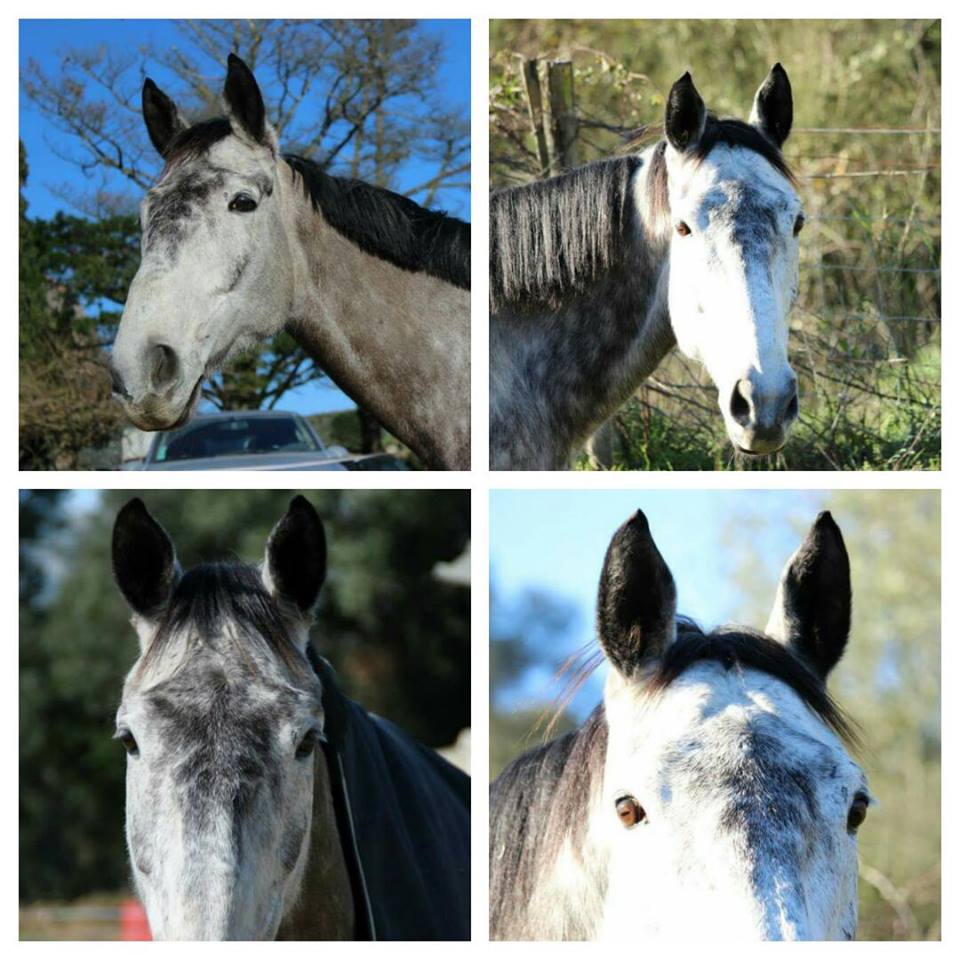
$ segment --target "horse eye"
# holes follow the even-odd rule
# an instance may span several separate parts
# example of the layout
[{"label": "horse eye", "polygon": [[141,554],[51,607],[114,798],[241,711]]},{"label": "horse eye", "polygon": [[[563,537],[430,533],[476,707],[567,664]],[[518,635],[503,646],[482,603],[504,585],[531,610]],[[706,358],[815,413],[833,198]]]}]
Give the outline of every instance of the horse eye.
[{"label": "horse eye", "polygon": [[120,741],[129,756],[139,756],[139,748],[137,742],[129,730],[124,729],[117,732],[114,738]]},{"label": "horse eye", "polygon": [[298,745],[296,750],[295,755],[298,760],[302,760],[311,756],[314,752],[318,739],[316,730],[309,730],[304,736]]},{"label": "horse eye", "polygon": [[685,237],[690,235],[691,231],[688,225],[684,221],[679,221],[676,225],[677,233],[681,236]]},{"label": "horse eye", "polygon": [[795,236],[799,235],[805,224],[805,218],[802,214],[798,214],[794,224],[793,235]]},{"label": "horse eye", "polygon": [[858,793],[855,797],[848,813],[847,828],[849,832],[855,833],[862,824],[866,818],[869,802],[868,797],[862,793]]},{"label": "horse eye", "polygon": [[617,814],[622,824],[627,828],[631,828],[646,819],[645,811],[635,798],[631,796],[624,796],[616,801],[616,808]]},{"label": "horse eye", "polygon": [[257,202],[249,195],[241,193],[235,196],[230,202],[228,208],[230,211],[241,212],[253,212],[257,207]]}]

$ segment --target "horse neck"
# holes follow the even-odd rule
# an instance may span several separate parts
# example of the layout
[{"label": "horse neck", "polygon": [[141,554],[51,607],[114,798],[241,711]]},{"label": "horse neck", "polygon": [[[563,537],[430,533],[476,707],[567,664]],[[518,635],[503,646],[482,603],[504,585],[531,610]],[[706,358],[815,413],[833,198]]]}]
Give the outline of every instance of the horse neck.
[{"label": "horse neck", "polygon": [[[664,242],[662,225],[645,213],[646,202],[643,196],[636,201],[639,216],[620,265],[608,270],[589,290],[568,297],[557,309],[526,307],[505,310],[491,318],[490,386],[491,418],[491,466],[496,469],[567,469],[572,453],[639,388],[675,343],[667,309],[668,243]],[[646,164],[633,179],[633,192],[646,190]]]},{"label": "horse neck", "polygon": [[353,940],[355,929],[355,910],[349,872],[344,856],[337,826],[328,763],[324,752],[318,749],[316,754],[313,804],[307,860],[298,897],[284,917],[276,939],[283,940]]},{"label": "horse neck", "polygon": [[592,826],[595,821],[594,811],[591,806],[589,813],[590,822],[580,844],[575,848],[571,841],[561,849],[551,868],[545,872],[541,881],[531,892],[526,911],[526,930],[519,938],[539,940],[596,940],[602,929],[607,880],[608,853],[601,838],[595,836]]},{"label": "horse neck", "polygon": [[470,378],[469,292],[423,272],[408,271],[364,251],[329,225],[321,213],[315,211],[289,166],[283,165],[289,175],[280,178],[287,195],[295,269],[295,290],[289,330],[346,394],[371,414],[431,467],[469,468]]}]

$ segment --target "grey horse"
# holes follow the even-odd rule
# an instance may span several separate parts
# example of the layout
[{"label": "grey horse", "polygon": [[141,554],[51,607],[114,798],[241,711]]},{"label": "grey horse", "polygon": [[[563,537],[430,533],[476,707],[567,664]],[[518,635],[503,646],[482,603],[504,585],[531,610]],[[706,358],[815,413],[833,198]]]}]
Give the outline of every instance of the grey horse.
[{"label": "grey horse", "polygon": [[142,260],[129,292],[111,356],[113,390],[131,421],[143,430],[169,429],[187,421],[197,404],[203,381],[231,358],[286,328],[335,382],[433,468],[466,469],[470,459],[470,224],[423,208],[407,198],[359,181],[331,176],[307,159],[282,155],[254,76],[240,58],[230,54],[224,93],[227,115],[188,126],[172,100],[147,79],[143,88],[143,115],[152,142],[166,164],[141,204]]}]

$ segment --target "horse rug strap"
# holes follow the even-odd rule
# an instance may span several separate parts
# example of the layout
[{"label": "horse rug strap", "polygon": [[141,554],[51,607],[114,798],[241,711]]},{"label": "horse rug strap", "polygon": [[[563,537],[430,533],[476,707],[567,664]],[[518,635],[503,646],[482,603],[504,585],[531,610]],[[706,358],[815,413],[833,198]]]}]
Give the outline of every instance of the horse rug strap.
[{"label": "horse rug strap", "polygon": [[322,683],[325,718],[325,750],[329,766],[339,833],[353,888],[358,939],[385,940],[468,940],[470,935],[470,780],[464,773],[384,719],[371,714],[341,694],[333,668],[308,645],[308,656]]}]

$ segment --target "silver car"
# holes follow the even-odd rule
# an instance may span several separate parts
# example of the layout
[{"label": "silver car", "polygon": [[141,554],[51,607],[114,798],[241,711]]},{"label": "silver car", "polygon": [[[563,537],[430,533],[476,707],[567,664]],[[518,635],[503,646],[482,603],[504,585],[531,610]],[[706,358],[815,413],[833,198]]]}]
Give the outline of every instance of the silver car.
[{"label": "silver car", "polygon": [[306,419],[294,413],[270,411],[251,411],[199,415],[184,427],[154,434],[144,458],[125,463],[122,469],[156,471],[175,470],[404,470],[409,468],[401,459],[384,454],[351,454],[342,446],[326,445]]}]

